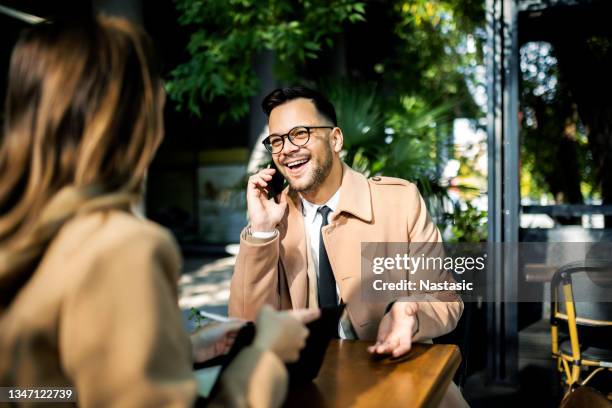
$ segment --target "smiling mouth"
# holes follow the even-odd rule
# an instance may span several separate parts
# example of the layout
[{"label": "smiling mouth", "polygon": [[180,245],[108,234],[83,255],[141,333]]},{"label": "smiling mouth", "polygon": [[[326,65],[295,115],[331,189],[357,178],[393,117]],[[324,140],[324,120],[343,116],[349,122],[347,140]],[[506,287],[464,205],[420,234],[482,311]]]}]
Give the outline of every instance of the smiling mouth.
[{"label": "smiling mouth", "polygon": [[291,172],[296,171],[300,169],[306,165],[309,161],[309,159],[301,159],[297,160],[293,160],[286,163],[285,165]]}]

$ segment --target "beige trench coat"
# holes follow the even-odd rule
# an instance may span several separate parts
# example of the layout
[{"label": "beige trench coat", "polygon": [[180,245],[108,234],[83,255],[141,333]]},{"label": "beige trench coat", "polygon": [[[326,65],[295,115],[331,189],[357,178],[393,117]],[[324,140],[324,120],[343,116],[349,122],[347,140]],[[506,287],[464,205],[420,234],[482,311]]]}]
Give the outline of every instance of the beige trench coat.
[{"label": "beige trench coat", "polygon": [[[361,271],[361,242],[403,242],[424,243],[441,241],[440,233],[428,214],[423,200],[414,184],[401,179],[385,177],[374,177],[370,179],[344,165],[338,210],[330,216],[329,225],[323,228],[323,238],[339,289],[358,338],[374,340],[386,303],[365,302],[360,299]],[[263,304],[270,304],[280,309],[299,308],[307,307],[308,291],[308,255],[300,198],[296,195],[289,195],[285,189],[282,199],[288,202],[288,211],[278,228],[279,234],[271,240],[257,240],[247,237],[245,230],[241,235],[240,248],[231,285],[229,315],[253,319]],[[434,293],[431,301],[420,302],[418,315],[419,329],[414,341],[434,338],[449,332],[455,327],[463,309],[463,304],[456,294],[449,292]],[[443,271],[430,279],[438,281],[453,280],[450,274]]]},{"label": "beige trench coat", "polygon": [[[429,216],[424,202],[415,185],[402,179],[386,177],[367,178],[344,164],[338,209],[330,215],[329,225],[323,228],[323,238],[340,293],[357,338],[365,340],[375,340],[379,323],[384,313],[387,302],[370,302],[361,300],[360,286],[362,282],[361,261],[361,242],[387,242],[418,243],[441,242],[441,235]],[[256,239],[247,235],[246,229],[241,233],[240,248],[231,284],[229,315],[253,319],[263,304],[270,304],[279,309],[294,309],[312,306],[312,290],[317,285],[309,285],[309,270],[308,253],[300,198],[285,188],[280,199],[288,203],[288,209],[278,228],[276,237],[266,240]],[[462,313],[463,304],[460,298],[452,292],[431,293],[425,301],[420,301],[418,314],[419,328],[413,340],[427,342],[454,329]],[[464,402],[455,386],[449,393],[454,395],[452,399],[446,398],[442,405],[459,406]],[[452,275],[441,270],[438,275],[429,277],[435,281],[453,281]]]},{"label": "beige trench coat", "polygon": [[[40,264],[6,310],[0,313],[0,386],[23,387],[75,387],[80,407],[134,407],[157,406],[180,407],[192,406],[196,397],[196,381],[192,374],[192,361],[190,341],[183,327],[181,314],[177,302],[177,282],[181,260],[175,242],[168,233],[152,223],[138,219],[127,212],[109,211],[78,216],[63,227],[46,252]],[[272,353],[250,347],[243,351],[227,369],[221,380],[220,394],[211,405],[237,407],[254,406],[260,407],[279,406],[286,394],[287,374],[282,362]]]}]

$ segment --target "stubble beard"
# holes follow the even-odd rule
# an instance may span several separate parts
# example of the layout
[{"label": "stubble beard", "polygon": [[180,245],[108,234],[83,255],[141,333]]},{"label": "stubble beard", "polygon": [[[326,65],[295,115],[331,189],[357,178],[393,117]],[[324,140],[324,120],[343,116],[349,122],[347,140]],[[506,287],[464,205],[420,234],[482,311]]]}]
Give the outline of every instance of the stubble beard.
[{"label": "stubble beard", "polygon": [[321,164],[315,167],[312,171],[310,175],[311,181],[302,187],[296,186],[290,183],[290,187],[292,191],[300,193],[310,193],[318,189],[324,182],[327,178],[331,172],[332,167],[333,163],[333,156],[331,148],[328,145],[325,151],[325,155]]}]

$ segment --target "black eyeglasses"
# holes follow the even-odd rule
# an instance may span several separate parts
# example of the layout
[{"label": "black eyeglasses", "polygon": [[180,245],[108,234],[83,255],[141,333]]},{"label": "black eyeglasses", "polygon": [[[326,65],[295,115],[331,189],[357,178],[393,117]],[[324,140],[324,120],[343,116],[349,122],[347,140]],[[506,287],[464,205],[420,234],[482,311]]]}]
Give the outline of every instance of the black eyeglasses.
[{"label": "black eyeglasses", "polygon": [[266,149],[273,154],[278,154],[283,150],[286,137],[293,145],[300,147],[306,145],[310,139],[311,129],[334,129],[334,126],[298,126],[291,129],[288,133],[281,135],[274,134],[267,137],[262,142]]}]

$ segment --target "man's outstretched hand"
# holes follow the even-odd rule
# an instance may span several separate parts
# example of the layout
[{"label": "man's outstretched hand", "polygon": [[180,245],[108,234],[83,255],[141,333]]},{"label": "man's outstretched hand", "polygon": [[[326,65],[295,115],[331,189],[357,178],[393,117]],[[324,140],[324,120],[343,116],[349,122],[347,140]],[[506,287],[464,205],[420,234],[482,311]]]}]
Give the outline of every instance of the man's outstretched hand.
[{"label": "man's outstretched hand", "polygon": [[390,354],[394,357],[398,357],[408,352],[411,348],[413,336],[418,328],[417,311],[418,313],[418,303],[414,302],[404,302],[398,301],[393,304],[391,309],[383,318],[380,323],[376,342],[373,346],[367,347],[369,352],[375,354]]}]

